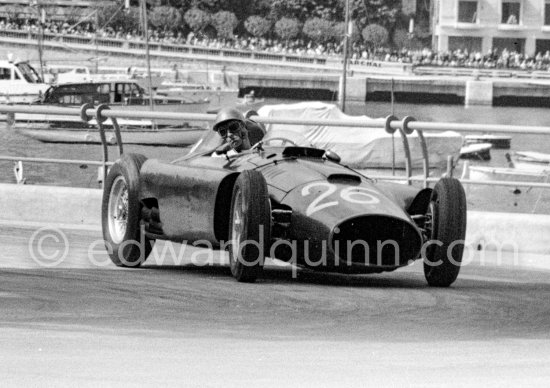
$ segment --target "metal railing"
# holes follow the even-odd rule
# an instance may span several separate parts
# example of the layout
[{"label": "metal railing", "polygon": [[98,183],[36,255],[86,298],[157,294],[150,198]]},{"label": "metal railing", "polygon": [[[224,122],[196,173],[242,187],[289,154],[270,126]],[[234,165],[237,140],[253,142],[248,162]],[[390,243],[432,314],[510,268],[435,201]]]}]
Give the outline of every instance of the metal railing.
[{"label": "metal railing", "polygon": [[510,78],[543,79],[550,79],[550,74],[548,71],[540,70],[505,69],[474,68],[445,66],[433,66],[415,65],[412,71],[414,75],[449,76],[477,77],[496,78]]},{"label": "metal railing", "polygon": [[[266,52],[225,48],[214,48],[181,44],[175,44],[151,42],[150,47],[153,55],[164,57],[172,56],[176,58],[188,57],[190,55],[197,55],[205,57],[211,60],[225,61],[250,60],[263,62],[267,65],[276,64],[280,66],[321,69],[326,69],[330,71],[341,68],[342,60],[339,56],[302,55],[296,54]],[[123,39],[101,38],[97,39],[97,48],[95,37],[77,36],[64,35],[60,34],[44,33],[44,44],[54,47],[58,47],[62,44],[73,44],[75,48],[93,51],[97,49],[102,52],[112,53],[117,52],[121,49],[130,55],[134,54],[132,50],[144,51],[145,43],[130,41]],[[0,39],[12,43],[36,46],[38,44],[35,32],[12,30],[0,30]],[[372,63],[377,62],[376,68],[383,68],[392,73],[396,71],[400,73],[409,71],[413,65],[379,61],[368,61]],[[367,68],[368,65],[363,66],[359,64],[351,64],[350,69],[356,71],[372,71],[373,67]],[[18,39],[15,42],[9,39]]]},{"label": "metal railing", "polygon": [[[429,162],[428,149],[423,131],[445,131],[499,133],[508,133],[550,135],[550,127],[515,125],[466,124],[416,121],[413,117],[407,116],[402,119],[392,116],[381,119],[353,119],[344,121],[340,120],[310,119],[290,119],[267,117],[252,115],[251,118],[260,123],[267,124],[310,125],[317,125],[339,127],[377,128],[382,129],[391,134],[398,132],[402,140],[405,154],[405,176],[371,176],[376,179],[405,181],[409,185],[413,182],[422,182],[425,186],[439,180],[429,176]],[[102,166],[105,175],[109,166],[108,145],[106,138],[104,123],[106,119],[111,119],[116,138],[119,157],[123,152],[122,139],[117,119],[121,118],[130,119],[157,119],[181,121],[214,121],[215,114],[162,112],[156,111],[134,111],[110,109],[107,105],[101,105],[97,107],[87,104],[79,108],[15,105],[0,105],[0,113],[14,113],[64,115],[80,117],[83,121],[88,122],[92,119],[96,119],[102,145],[102,161],[69,160],[38,158],[25,158],[13,156],[0,156],[0,160],[25,161],[29,162],[46,163],[86,164]],[[412,160],[407,136],[412,133],[416,131],[421,144],[423,177],[412,177]],[[550,183],[518,181],[481,181],[465,179],[461,179],[462,183],[468,184],[519,187],[529,187],[550,189]],[[447,172],[452,174],[452,168]]]}]

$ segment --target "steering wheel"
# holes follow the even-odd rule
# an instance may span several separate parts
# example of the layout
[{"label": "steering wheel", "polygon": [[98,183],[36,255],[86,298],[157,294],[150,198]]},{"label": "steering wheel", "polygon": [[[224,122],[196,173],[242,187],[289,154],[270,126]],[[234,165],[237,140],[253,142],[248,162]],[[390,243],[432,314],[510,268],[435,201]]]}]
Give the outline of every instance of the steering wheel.
[{"label": "steering wheel", "polygon": [[282,137],[272,137],[274,138],[270,138],[263,140],[263,144],[265,145],[269,145],[270,142],[275,141],[281,141],[281,146],[287,145],[288,144],[292,146],[298,146],[295,142],[289,139]]}]

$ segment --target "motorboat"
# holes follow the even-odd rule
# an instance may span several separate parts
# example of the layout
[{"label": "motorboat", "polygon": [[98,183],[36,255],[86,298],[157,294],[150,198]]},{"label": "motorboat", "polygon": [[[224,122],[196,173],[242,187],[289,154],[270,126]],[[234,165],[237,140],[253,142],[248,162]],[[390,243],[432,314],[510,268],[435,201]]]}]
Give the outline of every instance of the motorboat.
[{"label": "motorboat", "polygon": [[[187,146],[196,142],[203,134],[205,129],[200,127],[178,126],[156,126],[152,123],[144,120],[127,120],[119,119],[118,122],[120,126],[122,141],[126,144],[133,144],[157,146]],[[101,144],[101,138],[95,120],[91,120],[86,128],[82,127],[78,128],[72,127],[53,127],[47,124],[37,124],[31,127],[26,127],[20,126],[16,127],[16,131],[25,136],[47,143],[72,143]],[[106,142],[112,145],[116,144],[116,137],[113,131],[108,127],[106,132]],[[107,120],[107,124],[111,120]]]},{"label": "motorboat", "polygon": [[550,154],[538,152],[524,151],[516,151],[512,156],[512,161],[517,169],[529,171],[550,173]]},{"label": "motorboat", "polygon": [[529,182],[548,182],[550,177],[550,154],[546,154],[537,152],[528,152],[518,151],[511,155],[507,153],[506,156],[508,163],[508,167],[476,166],[472,166],[467,163],[464,166],[463,177],[467,179],[485,181],[506,181]]},{"label": "motorboat", "polygon": [[[79,107],[86,103],[90,103],[94,105],[106,104],[119,110],[141,110],[150,108],[150,99],[138,83],[131,80],[71,83],[51,86],[35,104],[57,107]],[[45,142],[84,143],[96,143],[100,142],[97,126],[93,120],[87,123],[74,116],[42,114],[18,114],[8,122],[15,131],[29,137]],[[175,124],[171,121],[135,120],[120,119],[119,122],[124,142],[132,144],[163,145],[171,145],[176,146],[192,144],[199,139],[206,126],[204,122],[187,122]],[[166,96],[153,96],[153,110],[187,113],[204,113],[207,109],[209,101],[192,101],[181,98],[170,98]],[[108,119],[105,124],[108,128],[111,124]],[[114,136],[108,139],[114,141]]]},{"label": "motorboat", "polygon": [[471,144],[467,144],[460,148],[460,159],[470,159],[481,160],[486,161],[491,159],[490,149],[494,146],[490,143],[475,143]]},{"label": "motorboat", "polygon": [[466,145],[470,144],[483,143],[488,143],[492,144],[494,149],[510,149],[511,145],[511,137],[505,135],[483,134],[480,135],[467,135],[464,137]]},{"label": "motorboat", "polygon": [[9,55],[7,60],[0,60],[0,103],[30,103],[34,101],[38,98],[48,89],[50,85],[44,82],[37,72],[28,62],[22,61],[17,62],[12,60]]},{"label": "motorboat", "polygon": [[[314,147],[331,150],[340,155],[342,163],[356,169],[386,169],[393,168],[404,169],[406,165],[405,151],[402,140],[398,134],[393,135],[386,132],[384,128],[364,128],[348,126],[303,125],[267,124],[265,128],[269,131],[274,130],[291,130],[304,136]],[[303,102],[294,104],[265,105],[257,111],[260,116],[272,118],[323,120],[339,121],[343,123],[360,119],[368,119],[368,116],[350,116],[345,114],[336,105],[320,102]],[[428,150],[428,158],[430,167],[444,169],[450,156],[457,160],[463,141],[462,135],[453,131],[438,132],[426,131],[424,135]],[[415,132],[408,137],[411,160],[411,167],[415,169],[422,168],[423,164],[422,144],[419,135]]]}]

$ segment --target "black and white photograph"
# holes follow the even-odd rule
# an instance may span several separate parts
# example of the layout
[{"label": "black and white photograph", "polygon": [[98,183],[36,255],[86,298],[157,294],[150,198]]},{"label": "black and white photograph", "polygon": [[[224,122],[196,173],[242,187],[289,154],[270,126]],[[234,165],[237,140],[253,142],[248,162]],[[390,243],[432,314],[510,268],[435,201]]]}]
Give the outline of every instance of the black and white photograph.
[{"label": "black and white photograph", "polygon": [[550,0],[0,0],[0,387],[548,387],[550,379]]}]

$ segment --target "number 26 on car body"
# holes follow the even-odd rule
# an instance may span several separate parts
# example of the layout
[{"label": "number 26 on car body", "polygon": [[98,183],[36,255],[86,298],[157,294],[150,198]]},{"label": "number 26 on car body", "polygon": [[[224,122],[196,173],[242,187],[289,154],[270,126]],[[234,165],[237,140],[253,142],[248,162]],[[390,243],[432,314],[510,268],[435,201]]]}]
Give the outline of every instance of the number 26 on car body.
[{"label": "number 26 on car body", "polygon": [[[319,194],[306,209],[306,215],[309,216],[321,210],[331,207],[339,205],[339,200],[334,200],[330,201],[326,200],[329,197],[337,191],[338,191],[338,186],[327,182],[313,182],[303,187],[301,193],[304,197],[313,194],[316,190],[311,190],[314,188],[320,188],[321,190]],[[341,189],[339,195],[340,199],[351,203],[373,205],[380,203],[375,191],[367,188],[359,187],[346,187]]]}]

